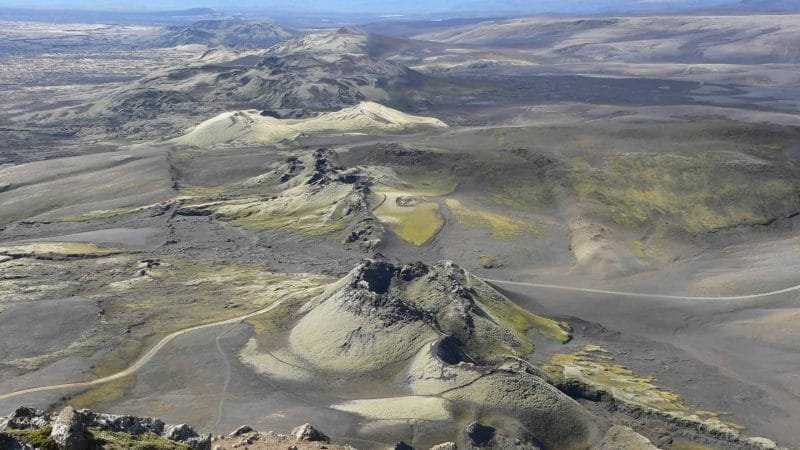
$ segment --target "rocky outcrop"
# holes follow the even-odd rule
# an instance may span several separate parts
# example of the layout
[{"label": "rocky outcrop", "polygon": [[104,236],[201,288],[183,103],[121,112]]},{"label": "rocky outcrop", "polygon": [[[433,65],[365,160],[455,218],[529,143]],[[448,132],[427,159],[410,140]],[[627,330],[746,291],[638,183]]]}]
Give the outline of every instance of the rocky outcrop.
[{"label": "rocky outcrop", "polygon": [[471,446],[478,447],[485,447],[490,445],[495,438],[497,431],[494,427],[488,426],[475,422],[473,422],[467,426],[465,430],[466,440]]},{"label": "rocky outcrop", "polygon": [[240,436],[247,433],[253,432],[253,430],[250,426],[246,425],[242,425],[228,435],[232,437],[236,436]]},{"label": "rocky outcrop", "polygon": [[368,217],[352,224],[347,231],[342,243],[346,245],[353,245],[364,252],[368,252],[377,249],[382,243],[385,232],[385,228],[381,222],[377,219],[372,217]]},{"label": "rocky outcrop", "polygon": [[[427,414],[437,420],[450,420],[447,403],[468,404],[495,416],[513,417],[518,425],[503,428],[511,444],[541,442],[547,446],[580,448],[602,438],[589,416],[579,405],[549,384],[547,379],[520,358],[534,349],[528,333],[534,330],[560,335],[567,332],[560,324],[524,311],[489,285],[452,262],[446,261],[433,265],[418,263],[399,265],[380,260],[365,260],[343,278],[297,311],[296,320],[289,334],[289,347],[282,351],[282,360],[301,361],[309,370],[280,372],[282,361],[267,358],[258,361],[271,361],[269,366],[258,366],[258,370],[296,380],[335,373],[342,378],[358,378],[390,366],[404,368],[397,381],[416,396],[413,401],[428,404]],[[378,418],[385,417],[388,406],[376,410],[378,402],[355,402],[333,405],[338,409]],[[410,398],[386,397],[387,405],[394,403],[404,409]],[[257,361],[251,354],[248,361]]]},{"label": "rocky outcrop", "polygon": [[138,417],[126,415],[120,415],[98,414],[90,410],[83,409],[79,411],[85,422],[88,427],[95,427],[104,430],[119,432],[137,436],[147,433],[151,433],[159,435],[163,435],[166,425],[160,419],[147,417]]},{"label": "rocky outcrop", "polygon": [[127,434],[135,438],[145,434],[154,434],[166,440],[180,443],[194,450],[211,450],[211,435],[201,436],[191,427],[185,424],[175,425],[168,425],[156,418],[119,415],[99,414],[87,409],[77,411],[70,406],[66,406],[54,420],[49,414],[35,408],[21,407],[0,422],[6,425],[0,428],[0,449],[15,449],[26,450],[30,447],[25,444],[24,439],[13,436],[15,430],[41,430],[51,426],[49,439],[62,450],[85,450],[96,447],[92,442],[91,434],[100,431],[107,431]]},{"label": "rocky outcrop", "polygon": [[302,441],[315,442],[330,442],[330,438],[326,435],[318,430],[308,423],[307,423],[293,429],[291,434],[298,440]]},{"label": "rocky outcrop", "polygon": [[445,442],[434,446],[429,449],[431,450],[457,450],[457,445],[453,442]]},{"label": "rocky outcrop", "polygon": [[50,437],[61,449],[70,450],[87,450],[89,447],[89,439],[84,421],[80,414],[71,406],[67,406],[62,410],[53,423]]},{"label": "rocky outcrop", "polygon": [[37,409],[23,406],[16,409],[11,415],[6,418],[4,428],[15,429],[37,429],[50,424],[51,420],[49,414]]},{"label": "rocky outcrop", "polygon": [[464,429],[462,436],[462,448],[467,450],[490,449],[538,450],[540,450],[540,447],[532,443],[530,438],[524,440],[519,438],[509,436],[500,432],[494,427],[474,422]]},{"label": "rocky outcrop", "polygon": [[611,427],[600,444],[599,450],[658,450],[658,447],[654,446],[650,440],[639,434],[629,427],[625,426],[616,425]]}]

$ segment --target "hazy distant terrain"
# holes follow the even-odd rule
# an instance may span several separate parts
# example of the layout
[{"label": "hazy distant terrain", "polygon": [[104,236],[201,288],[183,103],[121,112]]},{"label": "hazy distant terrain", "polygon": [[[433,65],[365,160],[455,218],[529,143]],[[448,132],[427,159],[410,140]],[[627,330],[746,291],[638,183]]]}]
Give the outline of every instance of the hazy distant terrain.
[{"label": "hazy distant terrain", "polygon": [[[105,412],[155,416],[211,433],[227,433],[244,423],[261,430],[285,431],[307,421],[356,448],[386,448],[401,440],[421,449],[452,440],[461,448],[564,448],[760,449],[797,447],[800,405],[797,265],[800,261],[800,15],[740,12],[785,8],[778,2],[717,11],[706,3],[702,14],[430,20],[368,20],[348,26],[306,28],[197,10],[197,21],[65,23],[3,19],[0,37],[0,332],[0,414],[23,404],[54,410],[66,404]],[[473,421],[495,430],[482,445],[470,433]]]}]

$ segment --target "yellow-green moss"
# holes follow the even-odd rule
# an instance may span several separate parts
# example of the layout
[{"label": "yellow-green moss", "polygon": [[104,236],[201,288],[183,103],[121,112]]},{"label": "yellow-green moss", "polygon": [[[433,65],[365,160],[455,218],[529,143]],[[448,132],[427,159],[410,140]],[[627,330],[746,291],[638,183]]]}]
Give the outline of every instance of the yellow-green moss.
[{"label": "yellow-green moss", "polygon": [[458,186],[457,180],[451,175],[439,172],[414,172],[400,171],[399,176],[405,184],[401,189],[411,195],[430,197],[444,196],[455,192]]},{"label": "yellow-green moss", "polygon": [[505,215],[484,210],[469,208],[462,204],[459,200],[453,199],[446,199],[446,203],[448,208],[462,226],[469,228],[484,229],[488,229],[490,237],[500,240],[507,240],[516,239],[525,235],[540,236],[543,230],[536,224],[520,219]]},{"label": "yellow-green moss", "polygon": [[18,257],[55,255],[64,256],[106,256],[119,253],[119,250],[99,246],[91,243],[75,242],[37,242],[33,243],[25,243],[4,245],[0,246],[0,254]]},{"label": "yellow-green moss", "polygon": [[89,408],[90,409],[101,410],[122,398],[136,385],[136,377],[131,376],[108,382],[80,393],[74,396],[69,399],[69,404],[77,409]]},{"label": "yellow-green moss", "polygon": [[343,221],[332,220],[327,215],[327,209],[321,209],[292,214],[265,213],[257,206],[241,209],[236,214],[223,215],[222,219],[228,221],[235,225],[253,229],[284,229],[304,235],[313,236],[327,235],[344,229],[346,225]]},{"label": "yellow-green moss", "polygon": [[557,321],[540,316],[524,309],[505,298],[503,302],[491,301],[480,302],[486,311],[497,318],[502,323],[509,327],[526,340],[528,340],[526,336],[529,331],[534,329],[547,338],[556,340],[563,343],[568,342],[571,338],[571,328],[567,323]]},{"label": "yellow-green moss", "polygon": [[720,419],[720,414],[691,408],[677,393],[658,387],[654,378],[640,375],[627,368],[614,363],[611,354],[599,346],[589,344],[580,351],[568,354],[556,354],[551,357],[551,365],[544,367],[557,381],[576,380],[606,391],[616,399],[627,403],[655,409],[679,418],[703,424],[711,428],[730,433],[737,434],[743,429],[740,425]]},{"label": "yellow-green moss", "polygon": [[664,411],[684,411],[688,409],[678,394],[656,387],[654,378],[641,376],[626,368],[613,363],[612,359],[605,350],[598,346],[588,345],[578,352],[569,354],[557,354],[552,356],[551,363],[557,366],[563,367],[565,376],[574,376],[607,390],[618,399],[632,403],[650,407]]},{"label": "yellow-green moss", "polygon": [[118,208],[107,210],[96,210],[85,213],[72,215],[67,215],[58,217],[57,220],[63,222],[79,222],[91,220],[111,218],[114,217],[129,214],[143,209],[143,207],[126,207],[124,208]]},{"label": "yellow-green moss", "polygon": [[549,184],[542,182],[534,182],[536,183],[507,185],[502,186],[499,193],[492,195],[491,199],[494,203],[511,208],[526,210],[537,210],[552,203],[554,200],[552,188]]},{"label": "yellow-green moss", "polygon": [[203,197],[212,196],[220,194],[224,192],[224,187],[218,186],[207,186],[185,185],[180,185],[178,192],[180,196],[191,197]]},{"label": "yellow-green moss", "polygon": [[52,430],[51,426],[48,425],[43,427],[35,429],[6,429],[5,432],[6,433],[17,438],[24,443],[40,450],[58,450],[59,448],[55,441],[50,438],[50,435]]},{"label": "yellow-green moss", "polygon": [[580,199],[594,201],[603,208],[613,221],[632,228],[650,224],[662,228],[672,228],[694,233],[740,225],[757,224],[784,214],[789,204],[795,200],[800,186],[796,175],[783,168],[772,166],[747,156],[722,152],[702,152],[689,155],[667,153],[661,154],[637,153],[618,154],[606,158],[594,165],[584,158],[574,157],[570,159],[573,169],[573,186]]},{"label": "yellow-green moss", "polygon": [[103,431],[95,429],[90,429],[90,433],[92,440],[110,450],[124,449],[137,450],[190,450],[187,445],[172,441],[153,433],[146,433],[139,436],[134,436],[127,433],[107,431]]},{"label": "yellow-green moss", "polygon": [[718,450],[718,448],[713,447],[705,445],[692,443],[686,443],[674,442],[666,447],[666,450]]},{"label": "yellow-green moss", "polygon": [[413,206],[401,207],[396,204],[397,198],[406,193],[386,192],[386,199],[373,213],[396,234],[404,240],[418,246],[422,245],[431,240],[441,229],[444,225],[444,220],[439,211],[439,203],[422,199],[418,199]]}]

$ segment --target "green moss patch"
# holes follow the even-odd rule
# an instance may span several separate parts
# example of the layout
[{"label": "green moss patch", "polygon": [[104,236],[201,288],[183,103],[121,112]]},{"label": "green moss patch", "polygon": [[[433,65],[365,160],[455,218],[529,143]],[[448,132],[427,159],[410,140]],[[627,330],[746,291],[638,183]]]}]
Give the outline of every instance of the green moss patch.
[{"label": "green moss patch", "polygon": [[398,198],[408,194],[397,192],[384,192],[386,199],[374,212],[375,216],[385,224],[402,239],[417,246],[423,245],[432,239],[441,229],[444,225],[444,220],[439,211],[439,203],[423,199],[414,200],[414,204],[407,206],[398,206]]},{"label": "green moss patch", "polygon": [[114,381],[108,382],[78,394],[69,399],[69,404],[78,409],[88,408],[101,409],[124,397],[136,384],[136,378],[132,376],[128,376]]},{"label": "green moss patch", "polygon": [[628,153],[612,155],[593,162],[583,157],[570,158],[573,168],[573,186],[579,198],[595,203],[615,222],[630,227],[653,226],[663,230],[676,229],[689,233],[697,233],[741,225],[750,225],[763,223],[786,214],[800,206],[800,179],[797,172],[762,159],[735,152],[702,152],[692,154],[662,153]]},{"label": "green moss patch", "polygon": [[189,450],[188,446],[167,439],[152,433],[146,433],[139,436],[134,436],[126,433],[95,430],[90,430],[92,440],[97,444],[108,450],[126,449],[133,450]]},{"label": "green moss patch", "polygon": [[723,420],[718,413],[695,409],[686,404],[679,394],[657,386],[655,378],[638,374],[631,370],[615,363],[610,353],[596,345],[588,344],[580,351],[568,354],[556,354],[551,357],[551,366],[545,368],[556,378],[565,381],[578,381],[608,392],[616,399],[627,403],[653,409],[724,432],[737,434],[743,429],[740,425]]},{"label": "green moss patch", "polygon": [[543,231],[537,224],[518,218],[481,209],[477,209],[468,207],[458,200],[454,199],[447,199],[446,202],[448,208],[462,226],[468,228],[481,229],[485,229],[489,231],[489,236],[495,239],[502,240],[509,240],[521,238],[526,235],[533,236],[537,236],[541,235]]},{"label": "green moss patch", "polygon": [[4,431],[7,434],[15,437],[24,443],[41,450],[58,450],[58,445],[50,437],[52,429],[50,425],[35,429],[24,429],[20,430],[14,429],[8,429]]}]

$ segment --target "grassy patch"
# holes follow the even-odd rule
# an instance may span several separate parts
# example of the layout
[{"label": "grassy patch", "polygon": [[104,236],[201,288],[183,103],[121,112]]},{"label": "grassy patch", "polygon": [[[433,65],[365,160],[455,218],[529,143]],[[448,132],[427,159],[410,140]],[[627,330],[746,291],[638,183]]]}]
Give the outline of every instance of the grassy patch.
[{"label": "grassy patch", "polygon": [[401,186],[402,190],[411,195],[416,195],[430,197],[442,196],[454,193],[458,186],[458,182],[452,175],[441,172],[422,172],[398,171],[398,174],[405,184]]},{"label": "grassy patch", "polygon": [[536,211],[553,203],[554,199],[552,186],[544,182],[539,183],[505,185],[500,188],[500,192],[491,196],[492,202],[506,207],[531,211]]},{"label": "grassy patch", "polygon": [[106,256],[119,253],[119,250],[102,247],[95,244],[78,242],[38,242],[34,243],[15,244],[0,246],[0,255],[6,255],[16,257],[24,257],[47,256],[55,255],[62,256]]},{"label": "grassy patch", "polygon": [[24,443],[40,450],[59,450],[58,445],[50,437],[52,429],[50,425],[35,429],[25,429],[21,430],[13,429],[6,429],[5,432],[9,435],[16,437]]},{"label": "grassy patch", "polygon": [[484,210],[470,208],[462,204],[459,200],[453,199],[446,199],[446,204],[450,211],[456,218],[461,225],[468,228],[488,229],[491,237],[495,239],[504,240],[516,239],[525,235],[540,236],[543,230],[535,224],[513,217]]},{"label": "grassy patch", "polygon": [[627,246],[630,250],[632,255],[641,260],[656,260],[665,261],[669,259],[669,253],[664,248],[648,244],[639,240],[632,239],[625,242]]},{"label": "grassy patch", "polygon": [[234,214],[223,214],[223,219],[228,221],[235,225],[253,229],[284,229],[304,235],[311,236],[319,236],[331,234],[344,229],[346,225],[343,221],[332,220],[328,215],[329,209],[325,208],[292,214],[283,214],[276,212],[266,212],[258,205],[252,205],[239,210]]},{"label": "grassy patch", "polygon": [[693,443],[686,443],[674,442],[665,448],[668,450],[717,450],[717,448],[705,445]]},{"label": "grassy patch", "polygon": [[568,354],[555,354],[551,360],[552,364],[562,367],[566,375],[576,377],[607,390],[618,399],[664,411],[684,411],[688,409],[679,395],[659,388],[654,384],[655,378],[641,376],[626,368],[613,363],[612,359],[605,350],[597,346],[587,345],[579,352]]},{"label": "grassy patch", "polygon": [[129,214],[150,207],[146,206],[144,207],[132,207],[118,208],[107,210],[99,210],[91,211],[86,213],[62,216],[56,219],[62,222],[79,222],[91,220],[111,218],[114,217]]},{"label": "grassy patch", "polygon": [[139,436],[133,436],[127,433],[95,430],[90,430],[91,436],[93,441],[107,449],[154,450],[189,450],[189,446],[172,441],[152,433],[146,433]]},{"label": "grassy patch", "polygon": [[296,321],[294,314],[308,299],[320,294],[324,291],[325,286],[320,286],[316,289],[310,290],[306,295],[293,298],[288,298],[279,306],[264,314],[247,319],[246,322],[253,326],[255,336],[258,341],[260,348],[268,348],[275,343],[275,336],[289,331]]},{"label": "grassy patch", "polygon": [[439,203],[418,198],[413,206],[397,206],[397,198],[406,193],[386,192],[386,200],[373,212],[377,217],[402,239],[415,245],[420,246],[431,240],[441,229],[444,225],[444,220],[439,211]]},{"label": "grassy patch", "polygon": [[[92,358],[95,375],[104,376],[124,370],[161,337],[178,330],[247,314],[263,308],[278,300],[313,296],[330,278],[312,274],[267,273],[259,264],[246,264],[207,260],[190,260],[178,258],[165,258],[159,261],[141,262],[129,254],[99,256],[89,253],[89,257],[43,259],[21,258],[3,263],[3,270],[15,278],[0,283],[0,304],[7,298],[35,300],[44,296],[68,295],[103,301],[104,318],[93,331],[62,349],[52,353],[7,362],[17,367],[32,370],[58,359],[77,354]],[[121,381],[81,394],[79,400],[88,406],[111,399],[126,388]],[[70,247],[57,249],[73,253],[96,252],[96,247]],[[26,254],[31,252],[30,248],[16,249]],[[50,251],[50,247],[36,249]]]},{"label": "grassy patch", "polygon": [[106,319],[111,326],[123,327],[128,326],[130,330],[116,350],[108,353],[97,365],[98,374],[113,373],[131,364],[148,346],[143,344],[177,330],[239,316],[265,307],[279,300],[312,295],[328,278],[311,274],[290,274],[266,272],[257,264],[238,264],[207,260],[190,260],[170,258],[161,261],[159,265],[151,268],[147,278],[141,282],[112,289],[117,296],[107,308]]},{"label": "grassy patch", "polygon": [[206,207],[216,213],[218,217],[235,225],[253,229],[283,229],[305,235],[327,235],[343,230],[347,225],[347,219],[343,214],[343,208],[352,192],[352,186],[345,184],[332,184],[318,190],[306,185],[299,185],[270,198],[261,198],[247,197],[210,204]]},{"label": "grassy patch", "polygon": [[549,372],[562,381],[575,380],[594,386],[611,394],[615,399],[628,403],[658,410],[682,419],[700,423],[712,429],[737,434],[743,429],[740,425],[722,420],[719,413],[694,409],[685,404],[684,400],[676,393],[656,386],[654,378],[640,375],[625,367],[615,364],[610,354],[601,347],[594,345],[587,345],[580,351],[568,354],[556,354],[551,357],[551,366],[547,368]]},{"label": "grassy patch", "polygon": [[482,252],[478,252],[478,262],[480,267],[486,269],[495,268],[497,264],[496,260],[491,256]]},{"label": "grassy patch", "polygon": [[696,233],[740,225],[758,224],[783,215],[797,207],[800,189],[797,174],[788,169],[745,154],[729,152],[703,152],[686,155],[671,153],[629,153],[612,155],[593,163],[581,157],[570,158],[573,168],[573,186],[579,198],[591,201],[600,206],[616,223],[631,227],[653,225],[659,228],[677,229],[690,233]]},{"label": "grassy patch", "polygon": [[100,409],[120,399],[136,385],[136,379],[132,375],[121,379],[105,383],[99,386],[80,393],[74,396],[69,399],[69,404],[78,409],[89,408]]},{"label": "grassy patch", "polygon": [[180,185],[178,192],[180,196],[191,197],[203,197],[214,196],[220,194],[224,192],[225,188],[221,186],[207,186],[185,185]]},{"label": "grassy patch", "polygon": [[[571,341],[571,327],[565,322],[561,322],[543,317],[526,310],[510,300],[495,293],[487,292],[481,295],[481,306],[501,323],[506,325],[527,341],[527,333],[531,330],[535,330],[546,337],[564,343]],[[487,291],[490,287],[484,283],[478,283],[473,287]],[[529,354],[534,349],[530,348]]]}]

